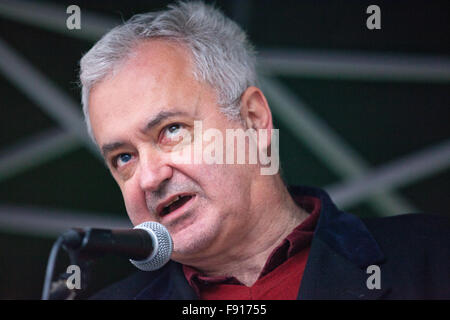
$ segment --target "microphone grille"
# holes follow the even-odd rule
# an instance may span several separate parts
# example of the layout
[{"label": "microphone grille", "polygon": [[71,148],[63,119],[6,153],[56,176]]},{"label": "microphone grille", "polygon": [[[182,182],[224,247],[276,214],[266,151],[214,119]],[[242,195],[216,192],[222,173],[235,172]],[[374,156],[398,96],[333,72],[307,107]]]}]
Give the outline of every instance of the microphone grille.
[{"label": "microphone grille", "polygon": [[168,231],[162,224],[156,222],[148,221],[138,225],[133,228],[136,229],[142,229],[147,231],[150,235],[152,237],[154,249],[151,255],[147,258],[143,260],[134,260],[130,259],[130,262],[134,265],[139,269],[143,271],[153,271],[158,269],[164,266],[170,259],[173,249],[173,242],[171,237]]}]

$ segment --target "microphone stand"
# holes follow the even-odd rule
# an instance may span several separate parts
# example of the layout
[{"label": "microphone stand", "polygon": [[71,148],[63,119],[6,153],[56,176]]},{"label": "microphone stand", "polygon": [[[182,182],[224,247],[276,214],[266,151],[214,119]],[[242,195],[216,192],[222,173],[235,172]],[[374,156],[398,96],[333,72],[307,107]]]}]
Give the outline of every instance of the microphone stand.
[{"label": "microphone stand", "polygon": [[[84,248],[89,244],[91,233],[91,229],[82,229],[74,228],[63,234],[56,240],[52,248],[48,262],[47,267],[42,296],[42,300],[74,300],[80,291],[86,290],[90,279],[91,272],[90,268],[93,262],[99,256],[85,252]],[[80,281],[80,288],[69,289],[68,281],[71,275],[66,272],[61,273],[56,280],[52,281],[53,277],[53,273],[57,255],[61,247],[68,253],[71,265],[77,266],[79,269]]]},{"label": "microphone stand", "polygon": [[70,257],[71,265],[75,265],[79,267],[80,275],[80,289],[75,289],[77,288],[70,289],[68,283],[69,279],[71,275],[66,272],[61,273],[56,280],[52,281],[50,288],[49,300],[74,300],[78,296],[80,292],[85,290],[88,286],[91,274],[90,267],[94,259],[86,259],[77,253],[69,249],[66,249]]}]

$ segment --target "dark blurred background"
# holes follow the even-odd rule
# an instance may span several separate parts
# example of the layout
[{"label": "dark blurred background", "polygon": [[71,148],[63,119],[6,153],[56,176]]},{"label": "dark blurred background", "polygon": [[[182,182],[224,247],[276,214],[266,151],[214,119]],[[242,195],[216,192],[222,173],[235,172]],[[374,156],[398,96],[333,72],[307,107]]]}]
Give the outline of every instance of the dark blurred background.
[{"label": "dark blurred background", "polygon": [[[313,185],[326,188],[342,209],[363,217],[380,217],[412,212],[421,212],[450,215],[449,193],[450,169],[450,44],[449,29],[450,13],[448,1],[299,1],[238,0],[234,1],[215,1],[216,5],[245,29],[259,54],[260,85],[268,97],[280,135],[280,149],[283,174],[289,184]],[[130,226],[119,190],[85,133],[81,115],[80,92],[77,84],[78,60],[106,30],[137,13],[163,9],[169,1],[56,1],[0,1],[0,202],[0,299],[40,299],[46,264],[51,247],[59,232],[75,226]],[[133,271],[131,263],[115,257],[104,257],[94,265],[92,279],[87,295]],[[381,30],[369,30],[366,26],[367,6],[377,4],[381,10]],[[81,30],[68,30],[66,7],[76,3],[81,9]],[[63,272],[69,260],[61,252],[56,273]]]}]

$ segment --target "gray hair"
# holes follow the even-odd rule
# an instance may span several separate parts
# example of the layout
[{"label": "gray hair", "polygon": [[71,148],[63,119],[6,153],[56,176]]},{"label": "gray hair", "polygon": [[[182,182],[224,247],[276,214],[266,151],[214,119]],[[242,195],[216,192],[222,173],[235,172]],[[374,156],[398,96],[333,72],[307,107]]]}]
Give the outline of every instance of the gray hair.
[{"label": "gray hair", "polygon": [[257,80],[255,69],[255,53],[245,34],[237,24],[223,15],[220,11],[201,2],[179,2],[174,5],[169,5],[167,10],[136,15],[123,24],[114,28],[102,37],[82,58],[80,62],[80,78],[82,89],[82,100],[83,110],[89,134],[95,142],[90,123],[88,109],[89,93],[92,87],[114,71],[117,66],[125,61],[140,42],[154,38],[165,39],[183,44],[191,51],[194,64],[193,76],[199,81],[205,82],[212,86],[217,92],[220,109],[228,118],[236,120],[240,119],[240,98],[242,94],[249,86],[256,85]]}]

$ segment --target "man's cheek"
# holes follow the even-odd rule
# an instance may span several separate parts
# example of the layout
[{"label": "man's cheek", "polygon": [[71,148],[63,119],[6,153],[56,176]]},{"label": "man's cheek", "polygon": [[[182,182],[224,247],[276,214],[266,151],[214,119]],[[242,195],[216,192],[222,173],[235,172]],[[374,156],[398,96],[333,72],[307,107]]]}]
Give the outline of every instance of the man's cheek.
[{"label": "man's cheek", "polygon": [[144,196],[138,193],[128,192],[129,193],[123,192],[124,201],[127,213],[133,225],[137,225],[141,223],[146,221],[153,220],[148,211],[145,200]]}]

